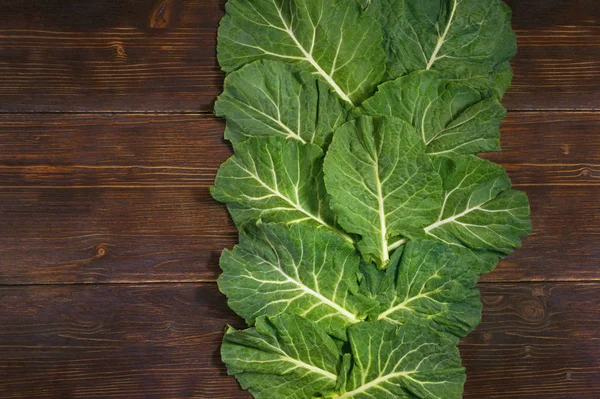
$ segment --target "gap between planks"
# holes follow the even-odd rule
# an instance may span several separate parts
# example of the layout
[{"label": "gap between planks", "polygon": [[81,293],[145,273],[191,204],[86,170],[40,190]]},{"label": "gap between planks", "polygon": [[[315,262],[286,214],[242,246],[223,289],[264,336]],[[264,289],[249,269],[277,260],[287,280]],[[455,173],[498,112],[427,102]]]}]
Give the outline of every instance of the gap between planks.
[{"label": "gap between planks", "polygon": [[[187,111],[175,110],[171,111],[159,110],[155,110],[141,111],[137,110],[87,111],[74,111],[62,110],[40,111],[28,110],[12,111],[0,110],[0,115],[87,115],[85,116],[94,115],[103,116],[118,115],[120,116],[127,115],[172,116],[185,115],[183,116],[216,117],[213,111]],[[600,108],[560,108],[556,109],[550,108],[507,108],[508,113],[545,113],[584,114],[588,113],[595,114],[600,114]]]},{"label": "gap between planks", "polygon": [[[138,286],[136,287],[151,286],[204,285],[216,285],[216,280],[200,280],[196,281],[182,280],[180,281],[175,280],[171,281],[120,281],[85,283],[68,283],[70,282],[56,283],[52,282],[48,283],[20,283],[10,284],[0,283],[0,289],[5,288],[45,287],[78,286],[102,286],[106,287],[111,286]],[[521,285],[538,284],[568,284],[582,286],[595,286],[600,284],[600,278],[588,278],[584,279],[576,279],[542,280],[538,279],[524,280],[484,281],[478,283],[478,286],[492,286],[513,285],[517,284]]]}]

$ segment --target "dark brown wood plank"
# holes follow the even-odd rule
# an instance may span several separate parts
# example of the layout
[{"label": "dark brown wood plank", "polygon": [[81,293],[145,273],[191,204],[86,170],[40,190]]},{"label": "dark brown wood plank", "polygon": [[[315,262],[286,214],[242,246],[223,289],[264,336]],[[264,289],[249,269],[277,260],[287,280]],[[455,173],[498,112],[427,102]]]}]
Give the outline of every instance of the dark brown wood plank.
[{"label": "dark brown wood plank", "polygon": [[[211,281],[218,276],[218,259],[221,248],[235,245],[237,234],[223,207],[211,199],[208,188],[220,163],[232,153],[221,138],[223,126],[217,119],[198,115],[0,115],[0,213],[3,223],[0,233],[0,284],[103,282]],[[600,235],[600,188],[597,177],[600,120],[595,113],[511,113],[503,128],[503,153],[485,155],[507,167],[517,186],[529,193],[532,205],[534,232],[524,243],[524,247],[502,262],[495,272],[482,278],[486,281],[566,280],[599,280],[600,250],[596,244]]]},{"label": "dark brown wood plank", "polygon": [[214,281],[218,272],[218,259],[223,248],[233,246],[238,235],[229,220],[225,209],[211,198],[207,188],[88,188],[0,189],[0,217],[2,224],[0,231],[0,284],[62,283],[184,281]]},{"label": "dark brown wood plank", "polygon": [[486,284],[481,286],[484,305],[483,321],[476,331],[463,341],[461,349],[468,376],[465,398],[480,399],[516,398],[589,399],[600,397],[600,294],[600,284],[562,283],[557,284],[539,283],[516,284]]},{"label": "dark brown wood plank", "polygon": [[2,398],[207,398],[248,398],[226,374],[220,360],[219,348],[225,323],[243,324],[230,312],[214,284],[200,286],[190,285],[169,285],[69,286],[0,288],[0,390]]},{"label": "dark brown wood plank", "polygon": [[209,196],[208,188],[220,163],[230,155],[230,149],[221,139],[223,127],[219,120],[197,116],[172,116],[18,115],[1,115],[0,122],[0,217],[4,228],[0,229],[0,284],[35,283],[191,281],[215,280],[221,249],[235,244],[237,235],[224,209]]},{"label": "dark brown wood plank", "polygon": [[492,273],[482,276],[482,281],[577,281],[600,280],[600,249],[597,244],[600,236],[600,187],[572,186],[529,186],[520,188],[529,195],[532,213],[533,232],[523,240],[523,247],[501,261],[499,267]]},{"label": "dark brown wood plank", "polygon": [[130,187],[197,187],[206,188],[212,184],[217,169],[232,153],[230,145],[223,139],[224,122],[217,118],[200,115],[155,115],[28,114],[24,115],[0,115],[0,186],[25,187]]},{"label": "dark brown wood plank", "polygon": [[209,111],[224,79],[215,60],[216,30],[223,11],[223,0],[132,0],[126,1],[86,0],[71,4],[60,0],[37,0],[25,2],[0,0],[0,12],[4,21],[0,30],[0,111]]},{"label": "dark brown wood plank", "polygon": [[[222,138],[224,122],[217,118],[201,115],[96,115],[80,114],[60,115],[50,114],[0,115],[0,186],[38,186],[42,187],[81,186],[109,187],[122,186],[209,186],[220,164],[231,155],[231,147]],[[487,159],[500,163],[508,170],[516,186],[600,185],[600,113],[584,112],[514,112],[509,114],[502,127],[502,152],[482,154]]]},{"label": "dark brown wood plank", "polygon": [[[48,286],[0,287],[0,373],[0,393],[3,398],[192,398],[249,398],[225,372],[218,355],[223,326],[229,322],[241,328],[242,322],[227,309],[224,298],[213,284],[192,285],[157,284],[153,285]],[[483,284],[482,289],[485,304],[483,322],[476,332],[463,341],[461,349],[469,377],[464,398],[482,399],[510,398],[591,399],[600,396],[600,381],[596,378],[600,370],[600,284],[521,283],[517,284]]]},{"label": "dark brown wood plank", "polygon": [[[235,245],[237,234],[223,207],[212,200],[206,188],[102,188],[44,188],[4,189],[0,190],[0,213],[2,220],[0,235],[0,284],[30,284],[96,282],[213,281],[219,273],[218,260],[221,249]],[[534,230],[531,236],[525,239],[523,247],[501,262],[496,271],[483,277],[483,281],[527,281],[600,280],[600,249],[597,244],[600,233],[600,187],[525,187],[532,205]]]},{"label": "dark brown wood plank", "polygon": [[576,112],[514,112],[509,114],[502,124],[501,133],[502,152],[481,154],[485,158],[501,164],[506,168],[516,186],[571,185],[600,185],[600,113]]},{"label": "dark brown wood plank", "polygon": [[513,12],[513,25],[518,37],[518,54],[512,63],[516,77],[503,103],[510,109],[599,109],[600,98],[600,9],[596,0],[579,0],[574,2],[566,0],[506,0]]},{"label": "dark brown wood plank", "polygon": [[[43,111],[210,111],[215,98],[221,90],[222,77],[215,59],[216,30],[223,11],[224,0],[132,0],[128,1],[88,0],[78,1],[76,6],[60,0],[35,0],[24,2],[0,0],[0,14],[4,16],[0,35],[0,112]],[[600,109],[600,9],[594,0],[569,1],[565,0],[511,0],[515,28],[519,36],[519,53],[514,61],[515,79],[505,102],[510,109]]]}]

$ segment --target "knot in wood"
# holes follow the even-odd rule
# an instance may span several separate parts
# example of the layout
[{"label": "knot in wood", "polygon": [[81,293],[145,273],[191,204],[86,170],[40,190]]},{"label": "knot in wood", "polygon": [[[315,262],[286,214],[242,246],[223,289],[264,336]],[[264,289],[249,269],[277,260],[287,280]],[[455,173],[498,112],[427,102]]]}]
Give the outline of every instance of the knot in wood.
[{"label": "knot in wood", "polygon": [[519,305],[518,310],[522,317],[528,320],[535,321],[540,321],[545,319],[546,315],[545,307],[541,301],[537,298],[529,298],[522,301]]}]

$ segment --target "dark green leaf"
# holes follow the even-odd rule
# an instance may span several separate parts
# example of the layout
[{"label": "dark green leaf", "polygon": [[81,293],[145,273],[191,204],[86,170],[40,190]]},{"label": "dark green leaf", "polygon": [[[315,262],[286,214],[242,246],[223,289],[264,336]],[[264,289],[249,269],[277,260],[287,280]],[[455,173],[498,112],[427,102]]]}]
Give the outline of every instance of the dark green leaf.
[{"label": "dark green leaf", "polygon": [[479,270],[466,263],[449,248],[440,243],[424,241],[406,244],[399,261],[392,263],[376,290],[381,307],[374,312],[373,319],[384,320],[398,325],[417,324],[427,325],[441,332],[446,332],[460,338],[464,337],[478,325],[481,315],[481,304],[478,291],[475,287]]},{"label": "dark green leaf", "polygon": [[314,321],[327,332],[341,339],[346,337],[346,328],[364,319],[374,305],[371,300],[358,293],[358,275],[359,257],[353,247],[337,234],[307,226],[262,225],[254,228],[249,225],[248,230],[241,235],[239,244],[231,251],[224,251],[221,260],[222,274],[218,281],[220,290],[228,296],[228,303],[233,310],[250,322],[263,315],[276,315],[285,312],[293,312]]},{"label": "dark green leaf", "polygon": [[292,65],[274,61],[262,61],[252,63],[228,75],[225,80],[224,91],[219,97],[215,105],[215,115],[227,118],[226,138],[234,142],[238,142],[254,136],[279,136],[305,143],[312,143],[322,147],[329,143],[333,131],[346,121],[349,105],[342,102],[338,96],[330,91],[327,85],[306,72],[300,72]]},{"label": "dark green leaf", "polygon": [[330,398],[343,399],[399,399],[461,399],[465,380],[465,373],[462,367],[458,350],[452,341],[423,326],[417,325],[408,325],[399,329],[388,323],[380,321],[361,323],[349,329],[349,335],[354,361],[354,366],[348,380],[346,391]]},{"label": "dark green leaf", "polygon": [[503,84],[496,84],[491,80],[498,69],[506,68],[506,62],[514,56],[516,51],[516,37],[511,27],[511,11],[501,0],[380,0],[370,5],[368,13],[377,17],[383,25],[388,55],[388,69],[386,79],[392,79],[419,70],[438,70],[448,77],[486,93],[492,86],[499,89]]},{"label": "dark green leaf", "polygon": [[494,251],[507,254],[520,245],[520,239],[531,231],[530,212],[527,196],[523,192],[512,190],[510,180],[502,167],[491,162],[472,156],[462,156],[453,158],[439,157],[435,161],[438,170],[444,182],[444,200],[437,221],[424,229],[427,237],[436,239],[452,246],[461,246],[477,250]]},{"label": "dark green leaf", "polygon": [[425,226],[433,222],[439,211],[442,187],[440,177],[434,170],[429,157],[425,155],[425,145],[411,126],[398,118],[363,117],[348,123],[337,130],[325,160],[325,184],[331,199],[331,207],[339,217],[339,223],[348,232],[362,235],[359,248],[367,260],[373,259],[384,268],[389,260],[388,240],[411,236]]},{"label": "dark green leaf", "polygon": [[341,354],[331,338],[313,323],[295,315],[283,314],[276,317],[258,319],[255,327],[240,332],[230,327],[225,335],[221,350],[222,358],[228,369],[229,374],[235,375],[243,388],[249,390],[256,399],[278,399],[282,398],[299,399],[311,398],[318,393],[333,390],[336,385],[341,365]]},{"label": "dark green leaf", "polygon": [[380,82],[385,69],[385,54],[381,29],[379,22],[363,13],[358,2],[350,0],[230,0],[226,6],[227,13],[221,22],[219,31],[218,56],[221,67],[229,73],[248,63],[260,59],[273,59],[296,63],[302,68],[313,73],[329,85],[342,99],[350,104],[357,104],[369,96]]},{"label": "dark green leaf", "polygon": [[303,145],[295,141],[288,141],[279,137],[251,138],[234,146],[236,155],[227,160],[219,169],[212,192],[214,198],[227,204],[235,223],[240,226],[249,221],[277,222],[288,224],[296,224],[301,223],[329,229],[343,236],[351,243],[353,239],[336,226],[327,203],[322,171],[323,155],[322,150],[314,145]]},{"label": "dark green leaf", "polygon": [[500,150],[499,133],[500,124],[507,112],[495,98],[483,99],[478,92],[466,86],[455,84],[441,78],[440,73],[433,71],[422,71],[413,73],[382,85],[374,96],[363,103],[363,112],[368,114],[398,117],[411,124],[427,146],[427,153],[431,155],[451,155],[476,154],[480,152],[495,151]]}]

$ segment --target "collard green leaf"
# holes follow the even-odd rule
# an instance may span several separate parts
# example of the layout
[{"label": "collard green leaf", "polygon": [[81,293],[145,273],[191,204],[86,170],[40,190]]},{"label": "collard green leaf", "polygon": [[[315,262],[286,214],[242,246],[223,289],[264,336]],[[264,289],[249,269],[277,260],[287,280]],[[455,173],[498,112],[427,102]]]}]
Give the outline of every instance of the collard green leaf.
[{"label": "collard green leaf", "polygon": [[412,124],[427,146],[427,153],[431,155],[476,154],[480,152],[495,151],[500,150],[499,133],[500,124],[507,112],[495,98],[482,99],[478,92],[466,86],[452,83],[442,78],[437,71],[419,71],[381,85],[377,93],[363,103],[363,111],[369,115],[378,115],[398,117]]},{"label": "collard green leaf", "polygon": [[313,323],[295,315],[283,314],[276,317],[258,319],[255,327],[240,332],[230,327],[226,332],[221,350],[222,358],[228,369],[229,374],[235,375],[243,388],[249,390],[256,399],[278,399],[283,398],[304,399],[313,397],[320,392],[334,390],[341,365],[341,353],[331,338]]},{"label": "collard green leaf", "polygon": [[366,260],[373,259],[384,268],[389,260],[388,242],[401,236],[408,237],[434,221],[441,203],[441,181],[425,151],[424,144],[411,126],[398,118],[362,117],[344,125],[337,130],[325,159],[325,182],[327,190],[331,197],[331,207],[338,216],[340,225],[348,232],[362,235],[358,246]]},{"label": "collard green leaf", "polygon": [[275,222],[289,224],[301,223],[329,229],[341,235],[350,242],[354,240],[335,225],[333,216],[327,204],[322,170],[323,158],[323,151],[315,145],[305,145],[278,137],[264,137],[252,138],[240,143],[234,144],[235,155],[225,162],[218,171],[214,186],[211,191],[214,198],[227,204],[235,224],[240,226],[249,221]]},{"label": "collard green leaf", "polygon": [[368,13],[378,17],[383,26],[388,55],[388,70],[385,79],[392,79],[419,70],[438,70],[446,76],[485,92],[494,84],[491,80],[497,70],[505,67],[505,63],[513,57],[516,51],[516,37],[511,27],[511,11],[501,0],[380,0],[370,5]]},{"label": "collard green leaf", "polygon": [[513,75],[513,71],[508,61],[497,66],[492,73],[492,80],[493,84],[492,88],[492,92],[497,98],[501,99],[504,95],[510,86],[512,81]]},{"label": "collard green leaf", "polygon": [[458,350],[452,341],[423,326],[411,324],[400,328],[382,321],[357,324],[349,329],[349,336],[354,362],[354,366],[349,377],[345,392],[331,398],[342,399],[395,399],[399,398],[412,399],[461,399],[465,380],[465,373],[462,367]]},{"label": "collard green leaf", "polygon": [[499,252],[483,250],[475,250],[468,248],[457,246],[449,246],[455,254],[459,257],[462,266],[471,270],[479,275],[491,272],[497,265],[502,256]]},{"label": "collard green leaf", "polygon": [[351,104],[359,103],[371,94],[380,81],[385,69],[386,59],[380,23],[362,12],[358,2],[349,0],[230,0],[226,6],[227,13],[221,22],[219,31],[218,54],[219,63],[225,72],[231,72],[250,62],[261,59],[273,59],[294,63],[323,80],[345,101]]},{"label": "collard green leaf", "polygon": [[225,80],[224,91],[219,97],[215,105],[215,114],[228,120],[226,138],[234,142],[238,142],[254,136],[279,136],[305,143],[312,143],[323,147],[330,141],[330,137],[334,130],[346,121],[349,105],[343,102],[335,93],[331,92],[326,84],[305,72],[300,72],[292,65],[280,62],[262,60],[250,64],[228,75]]},{"label": "collard green leaf", "polygon": [[358,293],[358,274],[359,257],[353,247],[337,234],[303,225],[288,226],[268,224],[255,227],[248,225],[248,230],[241,234],[240,243],[231,251],[224,251],[220,262],[223,272],[218,281],[220,290],[227,295],[230,308],[250,322],[262,315],[276,315],[287,311],[299,314],[314,321],[327,332],[341,339],[346,337],[345,328],[364,319],[373,305],[369,299]]},{"label": "collard green leaf", "polygon": [[479,324],[481,316],[481,305],[479,292],[475,287],[478,277],[478,270],[463,262],[464,260],[443,244],[429,241],[406,243],[399,261],[392,263],[382,280],[375,289],[380,306],[373,314],[374,319],[387,321],[396,325],[419,324],[427,325],[439,332],[446,332],[460,338],[464,337]]},{"label": "collard green leaf", "polygon": [[520,238],[528,234],[531,228],[529,203],[527,197],[523,192],[512,190],[510,180],[502,167],[491,162],[472,156],[463,156],[454,158],[440,157],[434,161],[444,182],[444,200],[437,221],[424,229],[427,236],[453,246],[462,246],[476,250],[495,251],[506,254],[520,246]]}]

